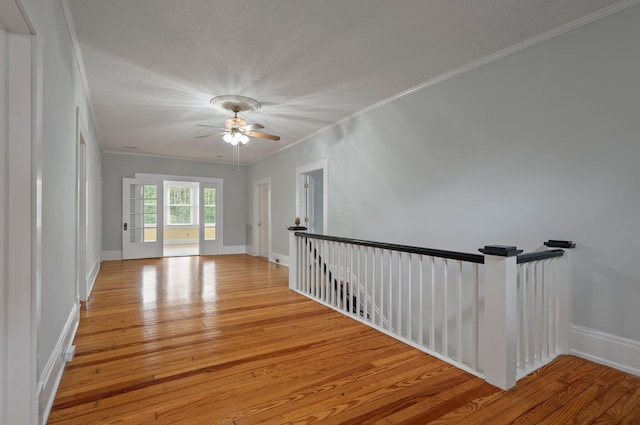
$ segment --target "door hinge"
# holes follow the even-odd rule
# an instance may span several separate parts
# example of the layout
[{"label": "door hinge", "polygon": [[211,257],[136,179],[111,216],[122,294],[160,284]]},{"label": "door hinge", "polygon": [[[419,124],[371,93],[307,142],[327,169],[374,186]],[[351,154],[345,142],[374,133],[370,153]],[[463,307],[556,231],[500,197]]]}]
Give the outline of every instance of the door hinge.
[{"label": "door hinge", "polygon": [[305,183],[304,186],[305,189],[308,189],[310,185],[308,184],[310,183]]}]

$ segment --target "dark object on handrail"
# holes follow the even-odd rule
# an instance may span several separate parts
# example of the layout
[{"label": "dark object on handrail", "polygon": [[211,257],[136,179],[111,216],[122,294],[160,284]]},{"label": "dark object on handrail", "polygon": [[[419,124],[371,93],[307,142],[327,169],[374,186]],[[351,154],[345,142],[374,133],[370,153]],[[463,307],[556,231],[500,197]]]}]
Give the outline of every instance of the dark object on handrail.
[{"label": "dark object on handrail", "polygon": [[487,255],[493,255],[497,256],[510,257],[515,256],[521,254],[524,250],[518,250],[516,246],[496,245],[488,245],[483,248],[480,248],[479,251]]},{"label": "dark object on handrail", "polygon": [[375,248],[385,249],[414,254],[425,255],[443,258],[482,264],[484,263],[484,256],[477,254],[459,252],[409,246],[353,239],[315,234],[304,233],[300,232],[295,235],[312,239],[317,239]]},{"label": "dark object on handrail", "polygon": [[307,228],[303,226],[293,226],[286,228],[291,231],[300,231],[307,230]]},{"label": "dark object on handrail", "polygon": [[517,256],[517,264],[521,264],[536,261],[558,257],[562,257],[565,251],[561,249],[555,249],[553,250],[541,251],[537,252],[533,252],[522,254]]},{"label": "dark object on handrail", "polygon": [[572,241],[556,240],[550,240],[546,242],[544,242],[544,245],[548,247],[559,248],[563,248],[568,249],[575,248],[576,244]]}]

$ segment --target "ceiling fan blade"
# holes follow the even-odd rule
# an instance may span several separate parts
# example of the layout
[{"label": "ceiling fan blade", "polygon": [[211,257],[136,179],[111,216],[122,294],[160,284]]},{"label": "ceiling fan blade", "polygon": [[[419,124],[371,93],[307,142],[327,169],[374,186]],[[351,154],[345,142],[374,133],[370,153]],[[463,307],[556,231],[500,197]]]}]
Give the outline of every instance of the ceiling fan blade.
[{"label": "ceiling fan blade", "polygon": [[199,138],[203,138],[213,136],[222,135],[226,134],[226,132],[223,132],[219,133],[214,133],[198,136],[193,137],[197,139]]},{"label": "ceiling fan blade", "polygon": [[249,124],[240,128],[245,131],[249,132],[257,129],[261,129],[265,127],[260,124],[256,123],[252,124]]},{"label": "ceiling fan blade", "polygon": [[281,137],[264,133],[252,131],[246,134],[249,136],[267,139],[275,141],[279,141]]}]

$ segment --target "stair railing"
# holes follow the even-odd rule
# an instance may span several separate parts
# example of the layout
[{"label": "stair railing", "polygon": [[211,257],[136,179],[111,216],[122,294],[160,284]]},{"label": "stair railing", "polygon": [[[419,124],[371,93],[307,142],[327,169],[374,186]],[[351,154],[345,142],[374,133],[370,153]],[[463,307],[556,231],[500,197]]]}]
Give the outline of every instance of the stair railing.
[{"label": "stair railing", "polygon": [[547,241],[548,250],[524,254],[514,246],[487,246],[480,250],[484,255],[351,239],[301,232],[299,227],[290,231],[289,286],[293,290],[395,338],[477,376],[503,389],[511,388],[522,377],[568,351],[570,308],[571,257],[560,248],[574,248],[574,243],[562,241]]}]

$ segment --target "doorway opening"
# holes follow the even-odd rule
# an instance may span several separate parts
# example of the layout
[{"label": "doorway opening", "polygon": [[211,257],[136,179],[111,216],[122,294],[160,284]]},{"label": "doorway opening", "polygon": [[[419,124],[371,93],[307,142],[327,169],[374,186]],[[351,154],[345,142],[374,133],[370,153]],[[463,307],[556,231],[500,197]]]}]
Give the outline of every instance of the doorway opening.
[{"label": "doorway opening", "polygon": [[270,178],[254,181],[253,208],[253,229],[252,233],[253,241],[253,255],[261,257],[271,261],[271,191]]},{"label": "doorway opening", "polygon": [[163,180],[164,202],[163,251],[163,257],[199,255],[199,200],[199,182],[191,182]]},{"label": "doorway opening", "polygon": [[216,255],[221,251],[222,239],[222,179],[214,179],[171,176],[162,176],[146,174],[137,174],[135,179],[123,178],[123,259],[204,255]]},{"label": "doorway opening", "polygon": [[327,161],[325,160],[303,166],[296,169],[296,216],[301,218],[301,224],[307,227],[309,233],[322,234],[326,234],[327,230],[328,212],[327,202],[328,172]]}]

